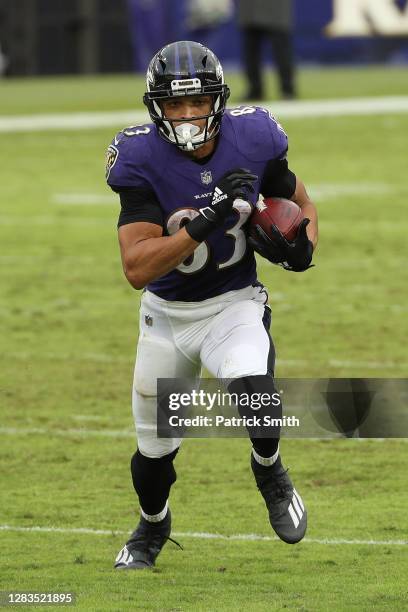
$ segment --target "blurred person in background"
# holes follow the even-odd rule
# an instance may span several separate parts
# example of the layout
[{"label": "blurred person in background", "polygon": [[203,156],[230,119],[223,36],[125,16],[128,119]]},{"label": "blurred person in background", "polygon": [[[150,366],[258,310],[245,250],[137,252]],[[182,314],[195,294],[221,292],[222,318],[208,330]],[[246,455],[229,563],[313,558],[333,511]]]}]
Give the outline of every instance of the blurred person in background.
[{"label": "blurred person in background", "polygon": [[244,66],[248,84],[248,89],[245,100],[262,100],[264,96],[264,90],[262,74],[262,49],[265,38],[271,43],[277,70],[281,95],[285,99],[292,99],[296,97],[295,84],[295,71],[293,47],[293,25],[292,0],[238,0],[237,20],[242,32],[243,40],[243,54]]},{"label": "blurred person in background", "polygon": [[188,0],[186,5],[187,11],[187,27],[189,31],[191,31],[216,27],[222,23],[232,18],[234,10],[232,0]]},{"label": "blurred person in background", "polygon": [[4,54],[2,50],[1,43],[0,44],[0,77],[4,76],[6,72],[7,65],[8,63],[6,55]]},{"label": "blurred person in background", "polygon": [[192,40],[199,40],[204,44],[212,49],[217,53],[222,53],[225,46],[225,41],[229,34],[230,30],[230,26],[234,19],[234,5],[233,0],[186,0],[186,15],[185,24],[188,37]]}]

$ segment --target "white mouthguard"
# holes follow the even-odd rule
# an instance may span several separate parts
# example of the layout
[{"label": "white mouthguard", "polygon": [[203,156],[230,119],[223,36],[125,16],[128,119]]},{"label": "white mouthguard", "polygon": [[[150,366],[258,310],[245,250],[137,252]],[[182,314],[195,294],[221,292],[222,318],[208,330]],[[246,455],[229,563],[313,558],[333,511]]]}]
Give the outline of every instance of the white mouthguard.
[{"label": "white mouthguard", "polygon": [[193,142],[197,142],[198,139],[195,141],[192,139],[200,133],[200,128],[193,124],[188,123],[184,123],[175,127],[175,131],[179,140],[180,144],[185,144],[188,150],[194,150]]}]

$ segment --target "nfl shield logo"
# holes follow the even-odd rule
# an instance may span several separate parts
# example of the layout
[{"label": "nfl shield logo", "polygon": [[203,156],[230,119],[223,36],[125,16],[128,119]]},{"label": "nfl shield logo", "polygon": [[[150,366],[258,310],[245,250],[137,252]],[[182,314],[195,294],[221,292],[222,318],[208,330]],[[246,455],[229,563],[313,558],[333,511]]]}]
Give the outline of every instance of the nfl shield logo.
[{"label": "nfl shield logo", "polygon": [[210,170],[206,170],[200,173],[201,178],[201,182],[205,185],[209,185],[212,181],[212,174]]}]

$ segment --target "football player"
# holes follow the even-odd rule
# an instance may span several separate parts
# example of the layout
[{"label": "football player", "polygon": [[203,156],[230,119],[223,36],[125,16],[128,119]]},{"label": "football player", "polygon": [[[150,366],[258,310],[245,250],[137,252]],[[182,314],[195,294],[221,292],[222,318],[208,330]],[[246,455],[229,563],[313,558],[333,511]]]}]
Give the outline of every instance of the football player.
[{"label": "football player", "polygon": [[[133,385],[133,411],[139,447],[130,461],[133,485],[140,502],[141,514],[139,524],[117,557],[115,567],[119,569],[151,568],[171,532],[171,517],[168,501],[171,487],[176,479],[174,461],[182,439],[157,437],[157,378],[199,377],[202,366],[227,385],[231,393],[249,392],[274,394],[274,347],[269,332],[271,314],[265,289],[258,280],[254,249],[274,263],[283,265],[287,271],[300,272],[309,269],[317,239],[317,214],[301,180],[289,169],[287,159],[288,140],[284,130],[268,111],[259,107],[247,106],[226,110],[229,89],[224,80],[221,64],[212,51],[196,42],[182,41],[166,45],[152,59],[147,71],[147,90],[143,98],[153,123],[125,129],[117,134],[108,149],[106,172],[108,184],[120,195],[121,209],[118,224],[119,241],[124,272],[129,283],[136,289],[144,288],[140,306],[140,329]],[[282,464],[279,452],[279,432],[273,437],[258,437],[248,432],[252,442],[251,465],[257,486],[265,501],[272,527],[281,539],[291,544],[300,541],[305,534],[307,515],[304,505]],[[260,195],[292,198],[302,209],[305,217],[293,242],[288,243],[278,231],[269,238],[261,232],[258,237],[247,240],[245,225]],[[282,411],[280,406],[273,408],[273,416],[278,419]],[[240,415],[248,410],[238,404]]]}]

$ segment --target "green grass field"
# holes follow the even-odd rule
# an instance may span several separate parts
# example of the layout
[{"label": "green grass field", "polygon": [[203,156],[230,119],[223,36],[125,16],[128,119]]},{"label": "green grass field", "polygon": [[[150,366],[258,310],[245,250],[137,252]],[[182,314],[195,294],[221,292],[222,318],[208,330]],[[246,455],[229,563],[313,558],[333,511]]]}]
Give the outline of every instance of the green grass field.
[{"label": "green grass field", "polygon": [[[122,274],[116,235],[117,205],[104,184],[104,152],[116,129],[105,128],[88,130],[0,133],[2,180],[0,184],[1,337],[0,370],[1,417],[0,430],[1,491],[0,516],[1,559],[0,590],[76,592],[78,610],[211,610],[395,610],[407,606],[407,543],[407,446],[405,440],[336,441],[292,440],[282,442],[282,455],[309,509],[309,539],[294,548],[273,540],[212,539],[190,535],[199,532],[229,536],[240,534],[273,535],[249,469],[249,446],[246,440],[186,440],[176,462],[179,478],[171,497],[175,533],[184,550],[167,543],[154,572],[115,573],[111,565],[136,521],[137,508],[127,465],[135,446],[130,406],[130,389],[138,327],[137,314],[139,295],[127,283]],[[319,207],[321,236],[314,270],[297,276],[260,261],[260,277],[269,289],[274,318],[272,329],[278,355],[278,377],[407,377],[408,277],[406,237],[408,232],[406,167],[408,114],[387,114],[284,120],[290,143],[290,166],[305,182]],[[48,79],[0,82],[0,115],[141,108],[142,79],[125,76],[85,79]],[[408,94],[405,69],[374,68],[369,70],[302,71],[299,77],[303,99]],[[236,75],[231,77],[237,99],[244,85]],[[269,76],[270,94],[274,95],[274,80]],[[74,531],[84,527],[96,533]]]}]

